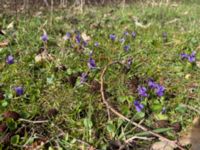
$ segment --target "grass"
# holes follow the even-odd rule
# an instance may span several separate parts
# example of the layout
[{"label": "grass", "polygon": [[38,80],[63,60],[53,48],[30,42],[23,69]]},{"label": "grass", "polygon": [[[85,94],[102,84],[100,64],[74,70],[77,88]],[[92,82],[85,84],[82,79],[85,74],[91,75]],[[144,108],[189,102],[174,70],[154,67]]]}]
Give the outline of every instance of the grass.
[{"label": "grass", "polygon": [[[55,11],[52,17],[45,12],[41,15],[36,15],[32,18],[25,15],[20,15],[17,22],[15,16],[1,15],[1,20],[0,25],[6,34],[0,36],[0,42],[9,39],[9,44],[5,47],[0,47],[0,66],[1,74],[0,76],[1,90],[4,94],[4,98],[0,101],[1,123],[6,123],[8,127],[5,131],[1,133],[1,138],[5,137],[8,133],[13,133],[11,140],[7,143],[3,141],[1,145],[2,149],[20,149],[24,146],[36,144],[37,146],[42,141],[49,141],[43,148],[46,149],[55,148],[56,144],[61,149],[87,149],[89,144],[98,149],[114,149],[112,143],[123,142],[127,139],[135,135],[149,136],[142,131],[135,128],[130,124],[111,114],[111,120],[108,121],[107,112],[101,98],[99,86],[100,77],[102,69],[111,61],[118,61],[126,64],[128,58],[132,58],[133,62],[129,71],[124,71],[122,66],[114,65],[108,68],[105,77],[105,83],[107,98],[110,104],[128,118],[139,123],[142,119],[142,124],[157,131],[167,138],[174,140],[180,136],[190,125],[196,112],[184,108],[179,104],[184,104],[197,107],[200,106],[199,98],[200,94],[198,84],[200,80],[198,67],[200,55],[198,47],[200,39],[199,23],[200,12],[199,5],[179,2],[177,6],[168,6],[164,5],[157,7],[148,6],[139,4],[131,6],[127,6],[126,9],[105,7],[101,8],[88,8],[82,15],[77,12],[65,11]],[[149,97],[142,101],[144,108],[141,112],[137,112],[133,103],[138,97],[137,86],[147,86],[147,79],[152,78],[158,83],[165,87],[165,92],[162,98],[155,96],[154,92],[149,93]],[[15,121],[11,118],[6,119],[3,115],[7,110],[19,113],[21,118],[27,119],[33,121],[48,119],[48,123],[37,124],[24,122],[19,120]],[[75,41],[75,30],[81,33],[85,32],[92,39],[86,47],[80,47]],[[44,46],[47,46],[48,52],[54,59],[41,62],[36,62],[35,59],[39,49]],[[134,144],[129,144],[136,149],[148,149],[153,141],[136,140]],[[190,53],[195,50],[197,52],[195,64],[179,58],[181,53]],[[97,69],[91,70],[87,66],[90,50],[93,50],[92,58],[96,61]],[[89,71],[89,80],[85,83],[80,85],[80,73]],[[22,86],[25,91],[23,95],[17,97],[13,88],[17,86]],[[143,24],[151,23],[150,27],[144,28],[135,25],[134,16]],[[46,43],[42,42],[40,38],[44,29],[47,33],[50,39]],[[177,134],[172,128],[173,124],[178,122],[182,128],[181,132]],[[5,60],[8,55],[13,55],[15,60],[14,64],[8,65]],[[124,44],[118,42],[126,30],[129,33]],[[64,42],[63,37],[66,32],[70,32],[74,37]],[[52,108],[57,109],[59,113],[53,117],[48,113]],[[115,34],[117,38],[113,43],[109,38],[109,34]],[[159,124],[160,120],[167,120],[169,123],[163,126]],[[163,41],[163,32],[167,32],[167,41]],[[19,133],[16,131],[25,125],[25,131]],[[125,52],[123,48],[126,45],[130,45],[129,51]],[[136,38],[132,38],[131,32],[137,32]],[[11,22],[15,23],[13,27],[7,28]],[[95,47],[94,42],[99,42],[99,46]],[[163,108],[166,108],[166,113],[161,113]],[[64,136],[57,136],[65,132]],[[53,16],[53,22],[50,21]],[[65,66],[64,69],[60,66]]]}]

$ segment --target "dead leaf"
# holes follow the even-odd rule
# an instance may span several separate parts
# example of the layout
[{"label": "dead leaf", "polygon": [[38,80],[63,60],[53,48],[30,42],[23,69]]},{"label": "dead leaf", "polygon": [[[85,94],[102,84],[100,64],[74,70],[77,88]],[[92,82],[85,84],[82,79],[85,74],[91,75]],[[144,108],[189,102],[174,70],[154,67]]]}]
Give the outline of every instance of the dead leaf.
[{"label": "dead leaf", "polygon": [[48,54],[47,50],[44,50],[43,52],[37,55],[36,54],[35,60],[37,63],[45,61],[49,61],[53,60],[53,57],[49,54]]},{"label": "dead leaf", "polygon": [[176,147],[176,145],[174,145],[171,143],[164,141],[159,141],[161,142],[157,142],[152,145],[151,150],[174,150]]},{"label": "dead leaf", "polygon": [[200,67],[200,61],[197,61],[196,64],[199,69]]},{"label": "dead leaf", "polygon": [[183,135],[181,138],[180,136],[179,143],[181,146],[185,146],[191,144],[190,135],[190,134],[186,135]]},{"label": "dead leaf", "polygon": [[13,29],[14,27],[14,21],[12,21],[7,27],[7,29]]},{"label": "dead leaf", "polygon": [[5,35],[7,33],[3,30],[0,30],[0,35]]},{"label": "dead leaf", "polygon": [[5,41],[0,42],[0,47],[6,47],[9,43],[9,41],[7,40],[3,40]]},{"label": "dead leaf", "polygon": [[89,42],[91,40],[90,36],[86,35],[86,33],[82,33],[81,35],[84,41]]}]

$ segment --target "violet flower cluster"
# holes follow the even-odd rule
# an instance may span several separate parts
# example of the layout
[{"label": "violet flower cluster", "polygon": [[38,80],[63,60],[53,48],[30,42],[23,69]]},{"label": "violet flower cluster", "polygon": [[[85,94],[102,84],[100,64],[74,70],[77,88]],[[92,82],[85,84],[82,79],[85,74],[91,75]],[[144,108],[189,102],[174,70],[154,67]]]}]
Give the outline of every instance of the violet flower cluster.
[{"label": "violet flower cluster", "polygon": [[196,61],[196,51],[194,51],[190,54],[182,53],[181,56],[182,59],[186,59],[190,62],[192,63]]},{"label": "violet flower cluster", "polygon": [[[147,88],[143,86],[138,86],[138,94],[141,98],[141,99],[145,98],[149,96],[148,89],[153,90],[155,94],[159,97],[162,97],[164,94],[165,90],[164,86],[161,85],[157,83],[152,80],[149,80],[148,83],[148,88]],[[141,100],[135,100],[134,103],[136,110],[136,111],[141,112],[144,107],[142,103],[141,104]]]}]

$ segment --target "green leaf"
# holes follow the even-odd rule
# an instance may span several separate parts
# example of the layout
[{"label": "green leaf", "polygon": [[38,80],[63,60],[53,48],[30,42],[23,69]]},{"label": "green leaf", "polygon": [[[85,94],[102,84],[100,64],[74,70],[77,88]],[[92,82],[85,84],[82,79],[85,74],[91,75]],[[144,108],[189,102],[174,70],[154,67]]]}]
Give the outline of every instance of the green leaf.
[{"label": "green leaf", "polygon": [[161,104],[153,104],[151,108],[153,112],[161,112],[163,107],[162,106]]},{"label": "green leaf", "polygon": [[180,104],[181,105],[179,105],[175,108],[175,112],[176,111],[180,113],[185,113],[187,109],[187,108]]},{"label": "green leaf", "polygon": [[155,117],[157,120],[168,120],[168,116],[163,114],[156,114]]},{"label": "green leaf", "polygon": [[17,123],[12,119],[10,118],[6,120],[6,123],[9,129],[11,130],[15,130],[17,127]]},{"label": "green leaf", "polygon": [[116,129],[114,124],[111,122],[109,122],[106,127],[107,131],[110,133],[114,133]]},{"label": "green leaf", "polygon": [[20,136],[18,135],[14,135],[11,139],[11,143],[14,144],[18,144],[19,142]]},{"label": "green leaf", "polygon": [[134,116],[134,117],[136,120],[140,120],[140,119],[144,118],[145,114],[144,112],[137,112]]},{"label": "green leaf", "polygon": [[5,99],[3,102],[2,100],[2,104],[1,102],[2,107],[7,107],[8,105],[8,103]]}]

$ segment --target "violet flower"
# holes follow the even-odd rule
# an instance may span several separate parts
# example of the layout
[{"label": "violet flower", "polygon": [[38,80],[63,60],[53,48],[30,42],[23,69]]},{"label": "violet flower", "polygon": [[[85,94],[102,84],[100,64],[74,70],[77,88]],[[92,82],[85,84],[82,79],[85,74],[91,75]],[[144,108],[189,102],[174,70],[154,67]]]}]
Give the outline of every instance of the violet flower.
[{"label": "violet flower", "polygon": [[91,57],[90,57],[88,61],[88,65],[89,69],[95,69],[96,68],[96,64],[94,59]]},{"label": "violet flower", "polygon": [[156,88],[157,87],[157,83],[155,83],[151,78],[148,82],[148,86],[151,88]]},{"label": "violet flower", "polygon": [[78,36],[77,34],[75,38],[76,42],[76,43],[80,44],[81,42],[81,35],[79,33]]},{"label": "violet flower", "polygon": [[192,63],[196,61],[196,55],[195,57],[196,53],[194,50],[191,55],[188,56],[188,61]]},{"label": "violet flower", "polygon": [[188,59],[188,56],[190,55],[183,53],[180,55],[182,59]]},{"label": "violet flower", "polygon": [[134,103],[135,107],[137,112],[141,112],[141,111],[144,107],[143,103],[142,105],[138,100],[135,100]]},{"label": "violet flower", "polygon": [[109,36],[112,41],[115,41],[116,37],[116,35],[114,34],[110,34],[110,36]]},{"label": "violet flower", "polygon": [[147,91],[148,90],[144,87],[140,86],[138,88],[138,94],[143,97],[147,97],[148,96]]},{"label": "violet flower", "polygon": [[16,87],[14,88],[17,96],[20,96],[24,94],[24,90],[23,87],[17,86],[19,87]]},{"label": "violet flower", "polygon": [[129,34],[128,30],[127,32],[126,30],[124,33],[125,36],[128,36]]},{"label": "violet flower", "polygon": [[126,45],[125,47],[124,45],[124,51],[128,52],[129,48],[130,50],[130,45]]},{"label": "violet flower", "polygon": [[11,55],[9,55],[6,59],[6,63],[9,64],[13,64],[14,62],[14,57]]},{"label": "violet flower", "polygon": [[48,37],[47,33],[45,33],[41,36],[41,40],[44,42],[47,42],[48,38]]},{"label": "violet flower", "polygon": [[165,89],[164,86],[157,84],[156,91],[157,96],[161,97],[162,95],[163,97]]},{"label": "violet flower", "polygon": [[100,43],[96,42],[95,41],[94,46],[98,47],[100,45],[98,44]]},{"label": "violet flower", "polygon": [[65,36],[64,35],[64,40],[67,40],[71,38],[71,33],[67,32]]}]

